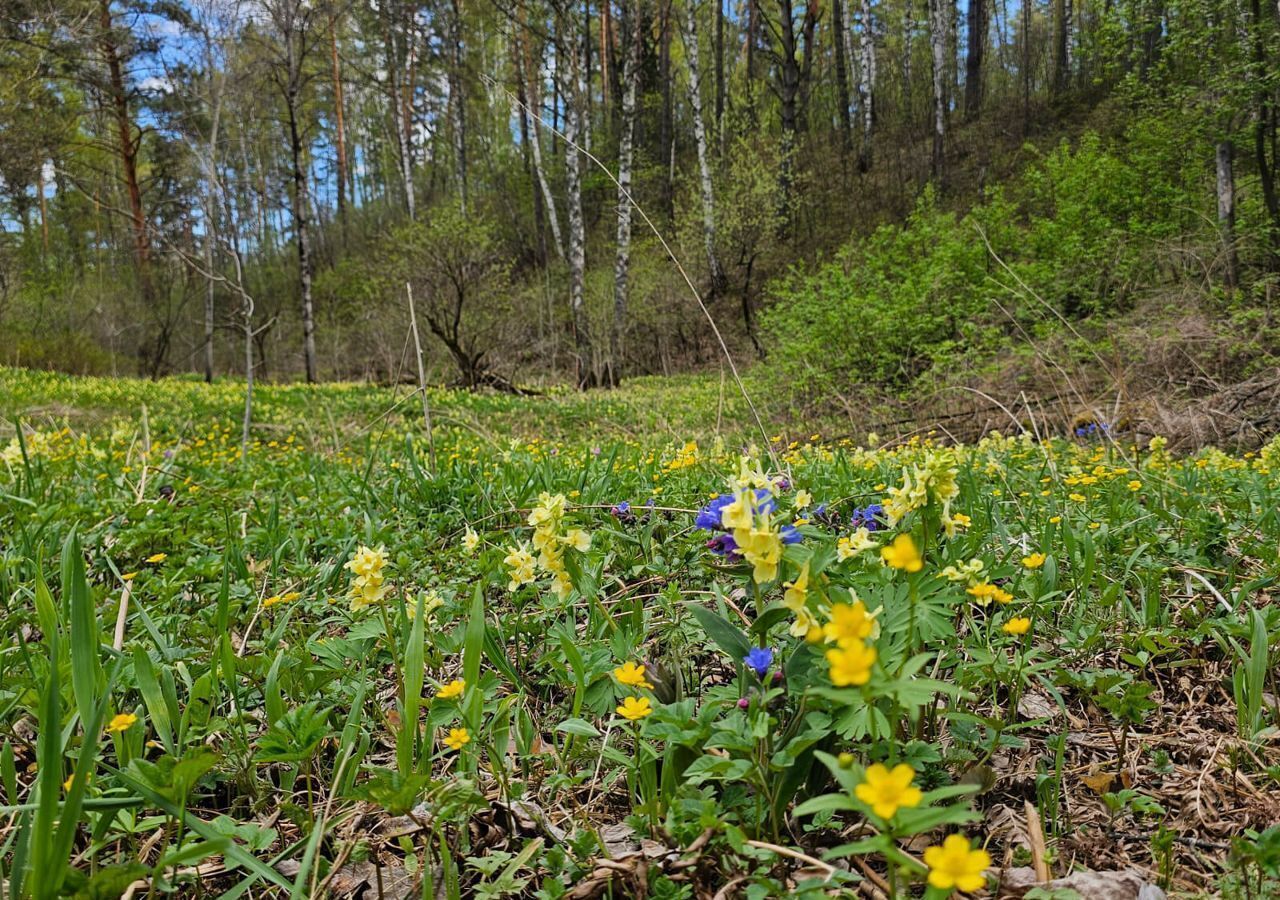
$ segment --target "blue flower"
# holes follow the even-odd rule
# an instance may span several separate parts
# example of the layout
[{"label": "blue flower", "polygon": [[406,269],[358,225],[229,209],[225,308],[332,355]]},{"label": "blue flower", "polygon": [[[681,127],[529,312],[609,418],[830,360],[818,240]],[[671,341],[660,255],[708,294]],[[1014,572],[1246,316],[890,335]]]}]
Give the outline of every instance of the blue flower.
[{"label": "blue flower", "polygon": [[803,536],[796,527],[789,525],[783,525],[780,530],[780,538],[783,544],[795,544],[803,541]]},{"label": "blue flower", "polygon": [[854,509],[851,515],[851,524],[853,528],[865,527],[870,533],[879,530],[882,526],[879,517],[883,515],[884,511],[882,504],[871,504],[864,508]]},{"label": "blue flower", "polygon": [[732,495],[725,494],[714,499],[700,510],[695,519],[695,527],[704,530],[713,531],[722,530],[722,510],[734,500]]},{"label": "blue flower", "polygon": [[726,558],[732,560],[738,558],[738,547],[735,540],[732,535],[725,533],[711,538],[707,543],[707,547],[712,553]]},{"label": "blue flower", "polygon": [[774,651],[770,648],[755,647],[750,650],[743,660],[744,664],[756,674],[759,678],[763,679],[767,673],[773,662]]}]

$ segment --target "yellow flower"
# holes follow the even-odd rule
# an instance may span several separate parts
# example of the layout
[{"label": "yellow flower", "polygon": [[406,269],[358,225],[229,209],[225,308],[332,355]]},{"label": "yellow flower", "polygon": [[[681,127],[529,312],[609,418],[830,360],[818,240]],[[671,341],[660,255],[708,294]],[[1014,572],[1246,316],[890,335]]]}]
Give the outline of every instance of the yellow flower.
[{"label": "yellow flower", "polygon": [[739,551],[745,559],[753,565],[753,579],[757,584],[776,580],[778,564],[782,553],[782,544],[778,533],[768,527],[758,528],[737,528],[733,534]]},{"label": "yellow flower", "polygon": [[138,717],[131,713],[119,713],[112,718],[105,731],[111,733],[121,733],[133,726],[137,722]]},{"label": "yellow flower", "polygon": [[480,536],[471,527],[467,527],[462,540],[463,547],[468,553],[472,553],[476,550],[480,543]]},{"label": "yellow flower", "polygon": [[129,572],[121,575],[121,579],[126,582],[131,581],[137,576],[138,572]]},{"label": "yellow flower", "polygon": [[958,889],[969,892],[981,889],[986,883],[983,873],[991,864],[991,857],[984,849],[973,849],[968,839],[959,834],[952,834],[945,839],[942,845],[926,848],[923,857],[925,864],[929,867],[928,880],[930,885],[942,890]]},{"label": "yellow flower", "polygon": [[912,785],[916,773],[908,764],[899,764],[891,770],[877,762],[866,770],[864,781],[856,786],[855,794],[858,799],[870,806],[875,814],[883,819],[891,819],[901,807],[914,808],[922,802],[922,791]]},{"label": "yellow flower", "polygon": [[75,777],[74,773],[65,780],[63,784],[63,788],[64,792],[69,792]]},{"label": "yellow flower", "polygon": [[145,562],[152,564],[158,564],[164,562],[167,558],[167,554],[162,552],[158,552],[146,558]]},{"label": "yellow flower", "polygon": [[509,577],[508,590],[514,591],[524,584],[532,583],[535,579],[534,558],[523,544],[512,549],[504,559],[504,564],[509,567]]},{"label": "yellow flower", "polygon": [[733,530],[744,529],[750,529],[753,523],[753,494],[747,490],[740,490],[734,500],[723,508],[721,512],[721,523],[724,528]]},{"label": "yellow flower", "polygon": [[1031,624],[1030,618],[1024,617],[1014,617],[1006,621],[1002,626],[1002,631],[1007,634],[1014,635],[1024,635],[1029,631]]},{"label": "yellow flower", "polygon": [[860,527],[850,536],[840,538],[837,545],[837,559],[842,562],[854,557],[865,550],[874,548],[878,545],[871,539],[869,530],[865,527]]},{"label": "yellow flower", "polygon": [[589,535],[582,529],[575,528],[569,530],[563,538],[563,542],[579,552],[585,552],[590,549],[591,539]]},{"label": "yellow flower", "polygon": [[863,641],[872,636],[876,621],[869,615],[865,606],[859,599],[852,604],[839,603],[832,607],[830,613],[830,620],[822,629],[824,637],[828,641],[837,643],[839,647],[848,647]]},{"label": "yellow flower", "polygon": [[920,572],[923,566],[923,561],[911,535],[905,532],[896,536],[891,545],[881,548],[881,555],[885,564],[897,569],[912,573]]},{"label": "yellow flower", "polygon": [[809,575],[809,565],[806,560],[796,580],[785,584],[786,589],[783,598],[783,603],[794,612],[798,613],[805,605],[807,598]]},{"label": "yellow flower", "polygon": [[1023,566],[1028,569],[1036,569],[1041,567],[1046,561],[1046,555],[1042,553],[1036,552],[1023,557],[1022,562]]},{"label": "yellow flower", "polygon": [[993,600],[1003,604],[1010,602],[1013,598],[1011,594],[996,585],[986,582],[982,582],[967,589],[967,593],[974,597],[978,605],[987,606]]},{"label": "yellow flower", "polygon": [[812,502],[812,495],[807,491],[802,489],[797,491],[794,501],[794,508],[798,510],[808,508]]},{"label": "yellow flower", "polygon": [[459,751],[472,740],[467,728],[452,728],[444,739],[444,743],[450,750]]},{"label": "yellow flower", "polygon": [[652,689],[653,685],[646,680],[645,673],[646,665],[630,662],[626,662],[625,664],[614,669],[612,674],[619,683],[628,687]]},{"label": "yellow flower", "polygon": [[563,494],[550,495],[546,492],[542,492],[539,497],[539,504],[533,508],[528,517],[527,522],[530,527],[549,526],[554,527],[564,517],[566,499]]},{"label": "yellow flower", "polygon": [[380,575],[387,562],[387,555],[382,545],[375,549],[361,545],[344,567],[360,578],[372,575]]},{"label": "yellow flower", "polygon": [[1128,489],[1135,492],[1140,490],[1142,486],[1141,481],[1135,479],[1129,481],[1127,485]]},{"label": "yellow flower", "polygon": [[632,722],[637,721],[649,715],[653,712],[649,698],[639,698],[628,695],[616,709],[616,713]]},{"label": "yellow flower", "polygon": [[464,679],[455,679],[440,688],[436,693],[436,698],[443,700],[455,699],[461,696],[465,690],[466,684]]},{"label": "yellow flower", "polygon": [[1086,500],[1085,495],[1078,493],[1072,493],[1068,495],[1069,499],[1075,502],[1082,502]]},{"label": "yellow flower", "polygon": [[857,686],[865,684],[870,680],[871,668],[878,656],[875,647],[865,644],[854,643],[849,646],[826,651],[826,657],[830,665],[830,679],[836,687]]},{"label": "yellow flower", "polygon": [[1056,515],[1051,517],[1048,521],[1052,524],[1057,524],[1062,521],[1062,517],[1060,515]]}]

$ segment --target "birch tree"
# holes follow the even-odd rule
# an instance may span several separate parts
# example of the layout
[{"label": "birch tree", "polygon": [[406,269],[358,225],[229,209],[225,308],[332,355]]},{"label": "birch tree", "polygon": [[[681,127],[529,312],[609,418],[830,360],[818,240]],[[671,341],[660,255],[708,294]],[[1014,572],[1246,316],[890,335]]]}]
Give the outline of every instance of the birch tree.
[{"label": "birch tree", "polygon": [[716,236],[714,190],[708,154],[706,129],[704,123],[700,90],[700,49],[694,0],[686,0],[684,27],[682,35],[685,46],[689,78],[689,94],[699,175],[704,249],[707,257],[712,296],[716,296],[723,288],[723,275],[716,253]]}]

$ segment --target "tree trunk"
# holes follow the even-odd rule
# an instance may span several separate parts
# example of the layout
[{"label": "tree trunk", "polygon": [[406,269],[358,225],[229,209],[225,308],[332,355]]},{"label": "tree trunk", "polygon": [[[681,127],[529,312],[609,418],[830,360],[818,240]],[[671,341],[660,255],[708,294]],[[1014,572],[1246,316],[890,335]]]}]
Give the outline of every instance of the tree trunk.
[{"label": "tree trunk", "polygon": [[725,21],[723,6],[724,0],[716,0],[715,15],[714,49],[715,57],[715,112],[714,127],[716,139],[719,144],[721,158],[725,153],[724,115],[726,100],[724,29]]},{"label": "tree trunk", "polygon": [[1268,214],[1267,232],[1268,266],[1269,271],[1280,271],[1280,197],[1277,193],[1276,176],[1277,160],[1275,146],[1277,123],[1270,87],[1263,73],[1268,72],[1266,24],[1260,0],[1250,0],[1253,23],[1253,53],[1256,107],[1254,126],[1254,154],[1263,193],[1264,205]]},{"label": "tree trunk", "polygon": [[860,64],[859,69],[859,102],[862,119],[862,144],[860,150],[859,167],[862,172],[869,170],[872,159],[872,141],[874,114],[874,86],[876,74],[876,54],[874,40],[871,0],[861,0]]},{"label": "tree trunk", "polygon": [[110,9],[110,0],[100,0],[99,11],[101,33],[100,40],[102,52],[107,66],[112,109],[117,129],[118,146],[117,150],[125,183],[133,232],[134,256],[139,285],[145,305],[151,307],[155,299],[150,274],[150,244],[137,169],[137,157],[140,141],[134,138],[122,62],[113,33],[114,25]]},{"label": "tree trunk", "polygon": [[915,18],[915,0],[904,0],[904,17],[902,63],[902,82],[903,112],[906,121],[914,124],[913,84],[913,49],[915,32],[917,25]]},{"label": "tree trunk", "polygon": [[948,0],[929,0],[930,37],[932,68],[933,117],[932,164],[932,177],[942,189],[944,177],[944,146],[946,123],[947,101],[945,85],[946,81],[946,45]]},{"label": "tree trunk", "polygon": [[[671,64],[672,0],[659,0],[660,5],[659,28],[659,82],[662,90],[661,111],[659,126],[659,160],[669,158],[674,139],[674,113]],[[674,222],[674,187],[668,166],[668,175],[663,181],[661,195],[662,210],[668,222]]]},{"label": "tree trunk", "polygon": [[1239,263],[1235,235],[1235,192],[1233,166],[1233,148],[1230,141],[1225,140],[1217,143],[1215,150],[1216,175],[1217,213],[1219,227],[1226,256],[1226,286],[1230,291],[1239,285]]},{"label": "tree trunk", "polygon": [[337,34],[337,16],[330,18],[330,45],[335,114],[335,142],[337,173],[337,214],[340,226],[345,236],[346,228],[346,189],[348,177],[348,166],[345,127],[344,97],[338,51]]},{"label": "tree trunk", "polygon": [[585,305],[585,231],[582,198],[581,154],[577,146],[582,126],[582,98],[580,94],[580,53],[576,45],[579,38],[571,29],[566,42],[574,45],[567,48],[569,66],[566,72],[557,67],[557,75],[561,79],[561,94],[565,103],[564,133],[566,138],[565,159],[569,233],[568,260],[570,271],[570,310],[575,346],[575,366],[577,383],[580,389],[591,387],[595,381],[592,365],[591,344]]},{"label": "tree trunk", "polygon": [[708,155],[706,130],[703,118],[700,91],[700,44],[698,35],[694,0],[685,0],[686,9],[684,39],[689,76],[689,93],[698,166],[703,222],[704,248],[707,256],[712,297],[718,295],[723,288],[723,275],[716,253],[716,235],[713,182]]},{"label": "tree trunk", "polygon": [[1055,96],[1062,94],[1066,90],[1068,79],[1067,55],[1069,20],[1068,0],[1054,0],[1053,9],[1053,92]]},{"label": "tree trunk", "polygon": [[850,52],[850,29],[846,27],[842,0],[832,0],[832,23],[836,68],[837,102],[841,132],[842,168],[852,145],[851,130],[849,81],[847,66],[853,62]]},{"label": "tree trunk", "polygon": [[[416,201],[413,174],[412,144],[409,138],[410,123],[406,121],[406,110],[412,107],[410,102],[406,104],[400,78],[402,65],[395,36],[395,26],[390,15],[385,19],[388,84],[390,93],[389,104],[398,153],[399,174],[408,216],[411,221],[415,218]],[[406,32],[405,43],[410,40]]]},{"label": "tree trunk", "polygon": [[782,133],[782,158],[779,177],[779,181],[784,201],[790,197],[790,190],[793,177],[794,155],[796,149],[799,126],[799,114],[800,70],[797,58],[798,43],[792,0],[778,0],[779,15],[779,56],[778,60],[780,109]]},{"label": "tree trunk", "polygon": [[547,220],[551,230],[553,247],[560,261],[566,261],[566,253],[555,201],[547,177],[542,157],[540,136],[541,118],[541,108],[538,88],[541,78],[541,65],[533,66],[531,58],[526,54],[526,64],[528,68],[529,106],[533,112],[531,116],[531,131],[529,143],[535,174],[545,207]]},{"label": "tree trunk", "polygon": [[463,215],[467,213],[467,169],[465,100],[463,92],[463,73],[462,22],[459,0],[451,0],[450,42],[451,60],[448,77],[455,171],[460,208]]},{"label": "tree trunk", "polygon": [[633,148],[643,35],[643,12],[639,0],[633,0],[631,8],[624,13],[630,16],[628,35],[628,48],[624,63],[618,172],[618,215],[617,222],[613,322],[611,336],[609,369],[605,374],[605,383],[613,387],[620,384],[623,370],[622,351],[628,303],[632,210],[630,191],[632,178]]},{"label": "tree trunk", "polygon": [[298,67],[290,76],[291,83],[286,96],[286,103],[294,187],[293,214],[298,254],[303,332],[305,373],[308,384],[317,382],[317,368],[312,297],[312,262],[309,241],[309,210],[310,204],[307,175],[304,166],[304,147],[299,125],[300,103],[297,81],[301,76],[301,60],[291,59],[291,68]]},{"label": "tree trunk", "polygon": [[978,118],[983,100],[983,62],[987,39],[987,19],[986,0],[969,0],[967,15],[967,52],[965,72],[965,118],[972,121]]}]

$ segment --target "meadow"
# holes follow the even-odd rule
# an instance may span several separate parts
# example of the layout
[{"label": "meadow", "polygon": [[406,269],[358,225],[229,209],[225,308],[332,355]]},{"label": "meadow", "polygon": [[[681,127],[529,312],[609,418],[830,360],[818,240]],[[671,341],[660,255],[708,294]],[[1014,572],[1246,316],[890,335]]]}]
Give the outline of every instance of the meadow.
[{"label": "meadow", "polygon": [[751,897],[1140,896],[1273,897],[1280,891],[1280,708],[1274,663],[1280,648],[1280,438],[1253,453],[1205,449],[1185,457],[1095,420],[1062,435],[990,433],[973,445],[948,445],[937,435],[761,433],[746,406],[719,378],[639,379],[619,390],[515,397],[431,390],[432,440],[411,387],[261,385],[245,441],[242,383],[79,378],[0,368],[0,897]]}]

